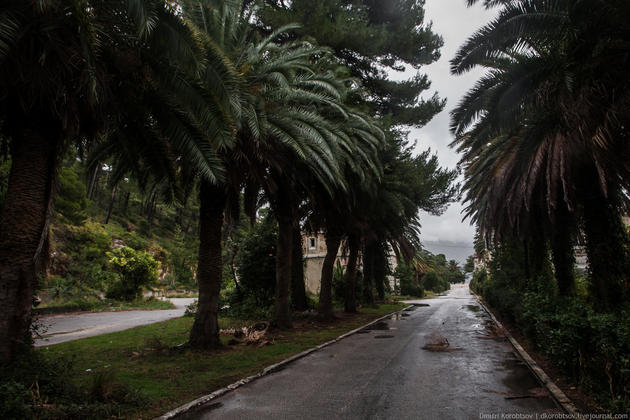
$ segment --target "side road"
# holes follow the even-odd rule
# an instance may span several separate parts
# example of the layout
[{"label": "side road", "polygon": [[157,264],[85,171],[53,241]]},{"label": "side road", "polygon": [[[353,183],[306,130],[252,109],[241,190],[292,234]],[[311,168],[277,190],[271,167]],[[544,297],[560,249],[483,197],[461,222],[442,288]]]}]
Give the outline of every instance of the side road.
[{"label": "side road", "polygon": [[176,308],[167,310],[139,310],[112,312],[82,313],[61,314],[40,317],[38,321],[41,338],[35,340],[35,347],[40,347],[78,339],[127,329],[139,326],[163,321],[174,318],[181,317],[185,311],[185,307],[193,302],[195,298],[170,298]]},{"label": "side road", "polygon": [[334,418],[479,418],[483,415],[562,413],[504,337],[497,337],[491,320],[466,288],[455,288],[447,295],[424,301],[384,321],[374,324],[343,340],[310,354],[279,370],[214,399],[192,411],[184,413],[180,418],[208,419],[277,418],[301,418],[305,419]]}]

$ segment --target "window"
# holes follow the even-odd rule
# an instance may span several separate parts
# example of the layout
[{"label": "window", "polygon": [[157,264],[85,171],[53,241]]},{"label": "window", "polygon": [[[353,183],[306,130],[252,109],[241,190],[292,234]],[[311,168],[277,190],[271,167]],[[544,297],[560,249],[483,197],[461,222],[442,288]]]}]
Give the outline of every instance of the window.
[{"label": "window", "polygon": [[316,249],[316,238],[312,237],[308,239],[309,250],[310,249]]}]

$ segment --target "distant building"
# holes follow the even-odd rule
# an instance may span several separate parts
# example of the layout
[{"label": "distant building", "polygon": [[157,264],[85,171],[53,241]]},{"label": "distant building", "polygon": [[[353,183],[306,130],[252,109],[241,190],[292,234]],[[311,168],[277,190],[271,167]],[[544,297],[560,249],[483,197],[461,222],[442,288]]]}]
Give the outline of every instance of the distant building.
[{"label": "distant building", "polygon": [[[304,270],[305,286],[307,291],[314,294],[319,294],[321,283],[321,274],[323,264],[327,251],[325,236],[321,231],[315,234],[302,234],[302,247],[305,267]],[[338,261],[342,267],[346,267],[348,259],[347,250],[343,241],[337,252],[337,258],[335,262],[335,267]],[[393,273],[397,265],[397,260],[392,250],[388,256],[388,260]],[[360,252],[358,262],[358,270],[362,270],[362,258]],[[394,283],[394,277],[389,275],[387,279],[392,287]]]}]

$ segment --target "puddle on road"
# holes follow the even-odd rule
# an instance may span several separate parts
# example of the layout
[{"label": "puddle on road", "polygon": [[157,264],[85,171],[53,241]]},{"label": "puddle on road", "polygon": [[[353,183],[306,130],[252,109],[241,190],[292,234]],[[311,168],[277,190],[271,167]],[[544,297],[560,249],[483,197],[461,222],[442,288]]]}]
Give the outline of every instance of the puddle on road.
[{"label": "puddle on road", "polygon": [[482,309],[479,306],[475,305],[466,305],[461,308],[466,308],[470,310],[471,311],[476,313],[480,311]]},{"label": "puddle on road", "polygon": [[375,339],[379,339],[392,338],[395,336],[393,335],[378,335],[374,336]]},{"label": "puddle on road", "polygon": [[394,313],[396,314],[392,314],[389,318],[390,320],[395,321],[404,320],[404,317],[408,317],[410,315],[408,314]]}]

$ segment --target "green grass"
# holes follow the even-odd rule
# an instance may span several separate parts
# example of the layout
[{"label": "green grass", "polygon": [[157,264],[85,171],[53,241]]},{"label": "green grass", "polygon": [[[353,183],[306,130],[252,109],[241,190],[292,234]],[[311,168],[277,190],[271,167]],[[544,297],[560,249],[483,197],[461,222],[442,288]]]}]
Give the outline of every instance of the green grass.
[{"label": "green grass", "polygon": [[[382,305],[377,308],[365,308],[355,315],[327,324],[304,324],[310,327],[283,331],[274,334],[275,344],[260,348],[242,345],[226,346],[230,336],[222,336],[225,348],[213,351],[173,350],[174,346],[186,342],[193,320],[185,317],[123,331],[45,347],[38,350],[48,357],[57,358],[66,357],[72,359],[77,373],[73,376],[78,386],[88,388],[93,381],[94,376],[106,372],[112,372],[115,381],[123,384],[132,390],[137,390],[147,399],[148,405],[134,412],[122,413],[124,417],[151,418],[180,405],[232,383],[241,378],[257,373],[267,366],[334,338],[385,314],[401,309],[405,305]],[[253,321],[220,319],[221,328],[234,328],[251,325]]]},{"label": "green grass", "polygon": [[176,308],[171,301],[152,298],[144,299],[138,299],[128,302],[109,299],[105,299],[101,300],[95,297],[92,298],[84,299],[58,300],[54,300],[46,304],[42,304],[36,309],[36,313],[41,314],[64,313],[68,312],[85,311],[97,312],[108,311],[134,310],[135,309],[149,310],[170,309]]}]

